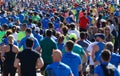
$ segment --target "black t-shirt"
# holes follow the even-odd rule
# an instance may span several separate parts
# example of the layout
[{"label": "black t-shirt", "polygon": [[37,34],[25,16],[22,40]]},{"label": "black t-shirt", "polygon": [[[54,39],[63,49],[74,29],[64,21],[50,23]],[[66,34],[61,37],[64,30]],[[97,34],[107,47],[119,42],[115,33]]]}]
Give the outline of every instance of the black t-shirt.
[{"label": "black t-shirt", "polygon": [[36,76],[36,67],[35,69],[37,60],[40,56],[37,52],[33,51],[30,49],[26,49],[24,50],[17,55],[17,57],[20,61],[21,65],[21,72],[22,76]]}]

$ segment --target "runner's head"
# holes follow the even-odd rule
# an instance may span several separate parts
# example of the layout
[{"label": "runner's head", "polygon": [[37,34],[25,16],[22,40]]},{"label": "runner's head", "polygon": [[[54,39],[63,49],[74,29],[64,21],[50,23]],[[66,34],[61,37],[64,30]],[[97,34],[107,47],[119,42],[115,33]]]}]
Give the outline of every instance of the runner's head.
[{"label": "runner's head", "polygon": [[106,50],[103,50],[101,54],[101,58],[102,62],[109,62],[111,57],[111,54],[109,50],[105,49]]},{"label": "runner's head", "polygon": [[73,51],[72,50],[74,46],[74,42],[70,40],[67,42],[66,43],[65,47],[67,52]]},{"label": "runner's head", "polygon": [[52,31],[51,30],[47,30],[45,34],[46,34],[47,37],[51,37],[52,35]]},{"label": "runner's head", "polygon": [[58,62],[61,61],[62,56],[62,52],[58,49],[54,50],[53,49],[52,58],[54,62]]},{"label": "runner's head", "polygon": [[107,49],[111,51],[111,53],[114,49],[114,46],[112,42],[107,42],[105,45],[105,49]]},{"label": "runner's head", "polygon": [[14,39],[13,35],[9,35],[8,38],[8,40],[9,44],[13,44],[14,43]]},{"label": "runner's head", "polygon": [[69,39],[73,41],[74,43],[77,39],[77,35],[75,33],[71,33],[69,37]]},{"label": "runner's head", "polygon": [[31,37],[30,37],[26,39],[26,47],[28,48],[32,48],[34,44],[34,39]]},{"label": "runner's head", "polygon": [[105,35],[102,33],[96,33],[95,36],[96,41],[101,42],[103,42],[105,38]]},{"label": "runner's head", "polygon": [[32,32],[33,31],[29,28],[27,28],[26,31],[26,36],[30,36]]}]

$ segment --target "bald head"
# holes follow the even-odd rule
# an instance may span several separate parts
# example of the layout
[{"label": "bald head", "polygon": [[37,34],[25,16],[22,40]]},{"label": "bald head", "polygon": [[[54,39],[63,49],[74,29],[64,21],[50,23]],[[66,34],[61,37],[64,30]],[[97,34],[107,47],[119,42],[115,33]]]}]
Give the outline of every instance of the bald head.
[{"label": "bald head", "polygon": [[61,61],[62,56],[62,52],[58,49],[55,50],[54,49],[52,54],[53,62],[57,62]]}]

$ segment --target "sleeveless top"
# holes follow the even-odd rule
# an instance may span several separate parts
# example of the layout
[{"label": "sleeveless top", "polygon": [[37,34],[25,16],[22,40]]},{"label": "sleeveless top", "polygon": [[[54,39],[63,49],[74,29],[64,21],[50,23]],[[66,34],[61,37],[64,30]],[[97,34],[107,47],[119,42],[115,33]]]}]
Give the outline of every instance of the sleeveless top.
[{"label": "sleeveless top", "polygon": [[5,59],[4,66],[11,67],[9,66],[13,66],[16,54],[17,53],[12,52],[12,49],[13,45],[11,44],[9,44],[10,48],[10,51],[5,53]]}]

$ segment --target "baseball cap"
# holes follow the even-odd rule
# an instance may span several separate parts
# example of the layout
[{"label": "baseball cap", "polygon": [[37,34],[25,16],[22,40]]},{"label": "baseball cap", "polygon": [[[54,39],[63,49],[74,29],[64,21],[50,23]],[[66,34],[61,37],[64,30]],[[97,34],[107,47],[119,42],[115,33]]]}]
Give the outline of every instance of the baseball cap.
[{"label": "baseball cap", "polygon": [[99,37],[104,40],[105,39],[105,35],[102,33],[96,33],[94,37],[97,38],[95,37]]},{"label": "baseball cap", "polygon": [[39,27],[35,27],[35,30],[33,30],[39,32],[40,31]]},{"label": "baseball cap", "polygon": [[77,35],[75,33],[71,33],[69,36],[70,39],[75,39],[76,40],[77,39]]}]

